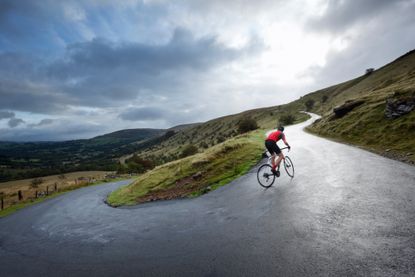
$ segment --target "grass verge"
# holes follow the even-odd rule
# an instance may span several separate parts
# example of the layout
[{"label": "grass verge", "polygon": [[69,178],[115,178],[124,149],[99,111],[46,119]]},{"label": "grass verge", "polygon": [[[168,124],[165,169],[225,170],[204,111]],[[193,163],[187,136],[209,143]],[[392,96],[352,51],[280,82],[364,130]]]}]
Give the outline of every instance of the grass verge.
[{"label": "grass verge", "polygon": [[136,181],[130,185],[120,188],[109,195],[107,201],[111,206],[134,205],[140,203],[158,200],[164,200],[187,197],[193,197],[201,195],[207,192],[218,188],[243,175],[259,161],[263,152],[264,130],[257,130],[233,138],[212,147],[201,153],[179,160],[162,165],[138,177]]},{"label": "grass verge", "polygon": [[308,132],[340,142],[354,145],[389,158],[402,161],[414,165],[415,163],[415,111],[394,119],[388,119],[384,116],[384,112],[386,104],[384,100],[373,101],[373,100],[355,109],[345,116],[337,119],[332,116],[326,116],[306,128]]}]

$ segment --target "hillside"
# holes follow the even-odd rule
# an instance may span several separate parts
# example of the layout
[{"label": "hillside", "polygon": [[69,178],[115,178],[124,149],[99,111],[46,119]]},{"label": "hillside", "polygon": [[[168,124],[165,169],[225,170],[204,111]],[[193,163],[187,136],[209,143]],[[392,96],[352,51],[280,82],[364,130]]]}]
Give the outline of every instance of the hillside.
[{"label": "hillside", "polygon": [[[308,94],[295,101],[285,105],[252,110],[237,114],[215,119],[173,134],[161,143],[154,144],[137,152],[135,158],[148,159],[163,164],[144,174],[132,184],[117,190],[108,196],[108,203],[115,206],[124,205],[132,205],[143,202],[199,195],[216,188],[245,173],[259,159],[263,146],[263,133],[268,129],[275,127],[279,122],[286,126],[283,117],[290,114],[297,117],[295,122],[304,120],[306,116],[297,112],[305,109],[322,115],[321,119],[308,128],[310,132],[344,142],[354,144],[376,152],[398,158],[410,163],[414,163],[415,143],[415,112],[407,107],[415,107],[415,52],[412,51],[380,69],[367,72],[361,77]],[[260,130],[241,135],[238,132],[238,124],[244,118],[251,118],[257,121]],[[403,103],[407,106],[406,113],[397,115],[392,110]],[[194,147],[196,154],[184,158],[184,150],[190,145]],[[228,156],[236,157],[230,164]]]},{"label": "hillside", "polygon": [[[112,206],[128,205],[151,201],[187,197],[193,197],[208,192],[228,183],[239,176],[244,174],[259,161],[264,150],[264,135],[267,130],[274,128],[279,124],[287,125],[307,120],[309,116],[298,111],[304,110],[304,104],[300,101],[296,101],[289,104],[279,106],[257,109],[215,119],[181,131],[174,134],[162,142],[145,148],[129,160],[125,166],[136,166],[136,160],[154,161],[158,162],[158,166],[142,175],[132,184],[117,190],[110,194],[107,201]],[[247,118],[256,120],[258,126],[257,130],[244,133],[239,130],[240,122]],[[189,146],[194,150],[190,153],[185,152]],[[291,121],[284,117],[291,115]]]},{"label": "hillside", "polygon": [[[415,114],[414,110],[415,102],[415,51],[411,51],[379,69],[355,79],[308,94],[301,99],[304,103],[309,100],[314,101],[314,106],[309,110],[322,115],[321,119],[307,129],[312,133],[347,143],[357,145],[374,152],[409,163],[415,164]],[[407,109],[407,114],[398,114],[400,109]],[[337,107],[337,114],[332,110]]]},{"label": "hillside", "polygon": [[[232,115],[217,118],[191,127],[177,132],[166,140],[154,143],[150,140],[141,143],[141,149],[135,153],[143,159],[154,161],[157,166],[180,158],[185,148],[190,145],[194,146],[201,152],[213,146],[223,142],[239,134],[238,127],[239,122],[245,118],[249,118],[253,119],[257,122],[259,129],[268,129],[276,127],[282,116],[292,115],[294,120],[290,124],[305,120],[308,116],[298,112],[305,109],[304,104],[300,101],[296,101],[285,105],[255,109]],[[283,121],[282,124],[285,125],[288,123]],[[139,149],[140,144],[136,145]]]},{"label": "hillside", "polygon": [[0,142],[0,182],[69,172],[84,170],[115,170],[117,165],[116,158],[125,153],[130,153],[136,150],[134,143],[163,135],[167,131],[162,129],[131,129],[129,130],[123,130],[100,136],[89,139],[65,141],[59,142],[28,142],[24,143],[8,142]]},{"label": "hillside", "polygon": [[[153,160],[157,164],[161,164],[178,159],[186,145],[194,145],[201,151],[226,140],[238,134],[237,129],[238,122],[245,117],[254,118],[258,123],[260,128],[264,129],[274,127],[280,116],[287,114],[298,114],[297,111],[306,109],[306,104],[309,100],[314,103],[308,110],[323,116],[322,120],[311,127],[309,131],[319,135],[333,138],[365,147],[370,150],[390,156],[395,158],[399,156],[402,160],[414,161],[415,155],[406,156],[410,153],[415,153],[412,136],[413,136],[413,112],[396,119],[386,119],[383,113],[386,107],[386,100],[390,98],[409,97],[414,90],[415,76],[415,53],[412,51],[377,70],[340,84],[319,90],[306,95],[297,100],[285,105],[256,109],[233,115],[218,118],[190,128],[176,134],[164,142],[144,145],[136,153],[140,158]],[[346,116],[338,119],[333,117],[333,108],[343,105],[347,101],[363,101],[362,105]],[[377,142],[371,134],[375,134],[382,140]],[[389,149],[388,153],[383,151]]]}]

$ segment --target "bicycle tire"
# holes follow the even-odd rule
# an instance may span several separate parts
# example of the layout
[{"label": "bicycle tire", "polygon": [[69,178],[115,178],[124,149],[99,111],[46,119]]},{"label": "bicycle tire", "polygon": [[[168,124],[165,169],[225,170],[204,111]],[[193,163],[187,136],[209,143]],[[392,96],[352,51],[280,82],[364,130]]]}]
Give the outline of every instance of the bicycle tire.
[{"label": "bicycle tire", "polygon": [[294,177],[294,166],[291,160],[288,156],[285,156],[284,163],[284,167],[287,174],[292,178]]},{"label": "bicycle tire", "polygon": [[258,182],[262,187],[267,188],[271,187],[272,186],[274,182],[276,177],[272,172],[272,166],[268,164],[263,164],[265,165],[260,166],[257,172],[257,178]]}]

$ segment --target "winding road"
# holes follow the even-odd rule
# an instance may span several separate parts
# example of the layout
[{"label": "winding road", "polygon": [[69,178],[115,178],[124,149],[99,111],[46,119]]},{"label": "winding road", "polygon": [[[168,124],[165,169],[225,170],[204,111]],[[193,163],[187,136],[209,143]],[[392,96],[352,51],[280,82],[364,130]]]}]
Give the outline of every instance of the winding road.
[{"label": "winding road", "polygon": [[291,157],[295,165],[296,175],[292,180],[283,172],[270,189],[259,187],[256,178],[256,168],[230,184],[198,198],[151,203],[128,208],[110,208],[104,202],[107,193],[129,182],[127,181],[83,188],[27,208],[0,220],[0,276],[221,276],[415,276],[415,167],[385,158],[357,148],[333,142],[306,133],[301,129],[312,120],[285,129],[287,139],[292,146]]}]

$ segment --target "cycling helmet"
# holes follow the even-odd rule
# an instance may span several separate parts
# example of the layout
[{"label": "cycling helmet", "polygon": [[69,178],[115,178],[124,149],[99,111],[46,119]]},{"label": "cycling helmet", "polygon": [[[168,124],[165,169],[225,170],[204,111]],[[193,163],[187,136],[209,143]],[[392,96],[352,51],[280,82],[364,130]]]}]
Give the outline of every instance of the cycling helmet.
[{"label": "cycling helmet", "polygon": [[284,127],[283,126],[279,126],[278,129],[279,131],[283,132],[284,131]]}]

